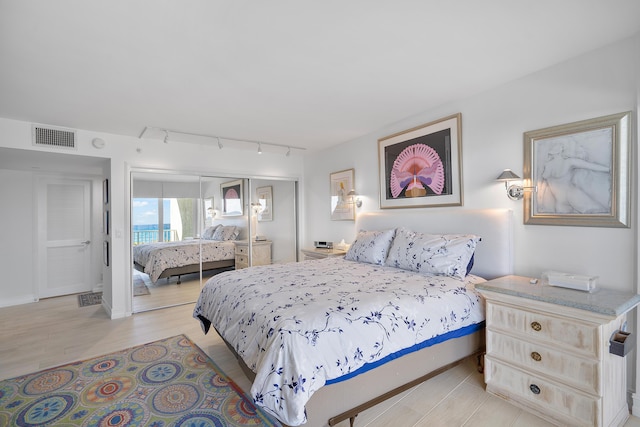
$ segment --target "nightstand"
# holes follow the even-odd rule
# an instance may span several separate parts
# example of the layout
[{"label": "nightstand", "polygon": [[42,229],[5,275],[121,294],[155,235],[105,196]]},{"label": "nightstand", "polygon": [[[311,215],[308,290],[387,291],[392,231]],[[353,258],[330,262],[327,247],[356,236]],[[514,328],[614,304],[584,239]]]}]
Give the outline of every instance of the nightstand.
[{"label": "nightstand", "polygon": [[[263,241],[251,241],[252,252],[251,257],[252,261],[251,265],[254,266],[271,264],[271,250],[272,242],[267,240]],[[249,241],[234,241],[235,249],[235,269],[247,268],[249,265]]]},{"label": "nightstand", "polygon": [[331,249],[315,248],[313,249],[302,249],[301,251],[303,254],[304,260],[310,260],[327,258],[332,257],[337,257],[346,255],[346,250]]},{"label": "nightstand", "polygon": [[626,314],[640,302],[640,295],[598,288],[591,293],[531,283],[529,277],[507,276],[475,285],[476,289],[484,296],[486,305],[486,338],[485,379],[487,391],[533,413],[556,425],[601,426],[621,426],[629,416],[627,403],[626,358],[609,352],[609,341],[613,335],[626,321]]}]

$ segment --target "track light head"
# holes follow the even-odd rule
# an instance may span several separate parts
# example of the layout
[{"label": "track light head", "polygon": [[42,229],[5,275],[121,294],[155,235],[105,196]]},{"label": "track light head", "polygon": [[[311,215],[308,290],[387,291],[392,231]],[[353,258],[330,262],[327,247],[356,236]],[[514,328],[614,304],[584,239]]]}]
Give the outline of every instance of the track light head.
[{"label": "track light head", "polygon": [[289,157],[291,153],[291,148],[289,147],[287,147],[286,157]]},{"label": "track light head", "polygon": [[262,152],[261,143],[258,143],[258,154],[262,154]]},{"label": "track light head", "polygon": [[221,142],[219,137],[217,137],[217,140],[219,149],[222,149],[223,148],[223,144]]},{"label": "track light head", "polygon": [[168,144],[169,140],[169,132],[167,130],[163,131],[165,132],[164,143],[167,144]]}]

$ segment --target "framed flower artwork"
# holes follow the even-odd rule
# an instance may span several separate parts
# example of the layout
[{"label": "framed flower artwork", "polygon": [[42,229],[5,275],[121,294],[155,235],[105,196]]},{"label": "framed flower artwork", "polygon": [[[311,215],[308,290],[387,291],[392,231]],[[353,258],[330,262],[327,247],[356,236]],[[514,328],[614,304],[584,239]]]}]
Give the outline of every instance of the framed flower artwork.
[{"label": "framed flower artwork", "polygon": [[459,113],[415,128],[382,138],[378,140],[380,200],[380,209],[392,208],[458,206],[463,205],[461,150],[461,114]]}]

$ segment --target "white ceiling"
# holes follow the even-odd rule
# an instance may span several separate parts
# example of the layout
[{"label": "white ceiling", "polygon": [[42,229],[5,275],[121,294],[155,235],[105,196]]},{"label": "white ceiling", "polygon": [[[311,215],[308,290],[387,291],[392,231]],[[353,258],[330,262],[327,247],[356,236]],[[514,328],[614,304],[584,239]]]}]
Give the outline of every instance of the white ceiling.
[{"label": "white ceiling", "polygon": [[640,32],[640,0],[547,0],[525,1],[503,0],[324,0],[256,1],[234,0],[134,0],[110,1],[88,0],[0,0],[0,117],[139,137],[146,126],[318,149],[348,141],[456,99],[466,97]]}]

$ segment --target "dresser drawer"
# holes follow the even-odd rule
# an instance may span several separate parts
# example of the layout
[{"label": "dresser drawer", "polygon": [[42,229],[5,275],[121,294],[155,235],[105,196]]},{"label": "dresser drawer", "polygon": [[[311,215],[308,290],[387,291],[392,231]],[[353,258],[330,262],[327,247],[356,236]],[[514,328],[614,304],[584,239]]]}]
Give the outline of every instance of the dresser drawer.
[{"label": "dresser drawer", "polygon": [[237,254],[248,255],[248,246],[244,245],[236,245],[235,248],[235,253]]},{"label": "dresser drawer", "polygon": [[532,408],[554,419],[562,425],[581,426],[591,426],[598,425],[601,409],[599,399],[570,388],[525,372],[495,360],[487,355],[485,362],[485,372],[488,391],[502,397],[515,401]]},{"label": "dresser drawer", "polygon": [[523,337],[526,341],[532,339],[543,342],[552,347],[558,347],[583,354],[588,357],[598,358],[598,329],[596,325],[590,324],[567,318],[557,317],[547,313],[543,314],[529,311],[524,309],[493,303],[489,303],[486,310],[487,322],[491,330],[500,330]]},{"label": "dresser drawer", "polygon": [[238,269],[247,268],[248,266],[248,256],[242,255],[236,255],[235,258],[235,268]]},{"label": "dresser drawer", "polygon": [[492,357],[509,363],[530,371],[536,371],[541,374],[552,377],[590,393],[600,396],[602,392],[602,386],[599,380],[599,373],[600,365],[598,360],[581,358],[565,353],[558,347],[549,347],[536,343],[529,342],[489,330],[486,332],[487,354]]}]

